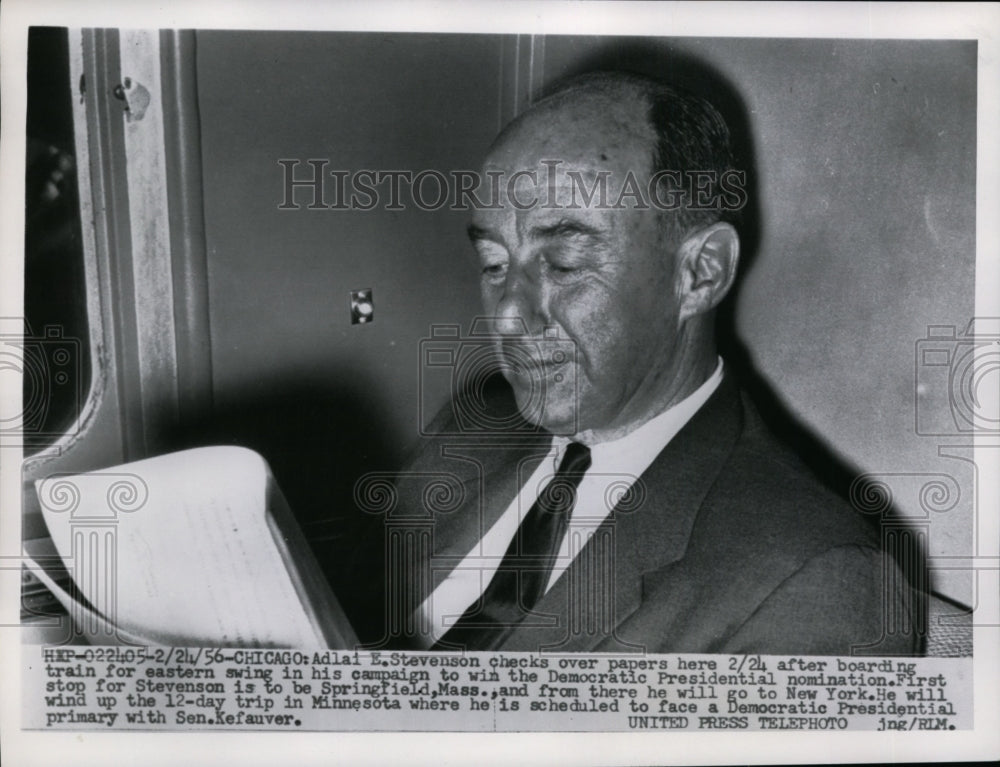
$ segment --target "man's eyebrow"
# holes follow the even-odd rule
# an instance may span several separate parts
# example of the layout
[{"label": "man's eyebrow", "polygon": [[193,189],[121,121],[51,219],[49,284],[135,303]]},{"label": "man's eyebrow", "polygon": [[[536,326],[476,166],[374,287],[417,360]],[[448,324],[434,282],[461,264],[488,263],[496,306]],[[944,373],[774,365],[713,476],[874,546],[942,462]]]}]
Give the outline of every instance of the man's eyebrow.
[{"label": "man's eyebrow", "polygon": [[492,232],[488,229],[482,227],[471,223],[467,227],[467,233],[470,240],[474,243],[481,240],[488,240],[496,242],[499,242],[499,238]]},{"label": "man's eyebrow", "polygon": [[530,233],[533,238],[539,238],[546,239],[578,235],[591,236],[597,236],[601,234],[600,230],[578,221],[567,219],[561,219],[553,224],[536,226],[531,229]]}]

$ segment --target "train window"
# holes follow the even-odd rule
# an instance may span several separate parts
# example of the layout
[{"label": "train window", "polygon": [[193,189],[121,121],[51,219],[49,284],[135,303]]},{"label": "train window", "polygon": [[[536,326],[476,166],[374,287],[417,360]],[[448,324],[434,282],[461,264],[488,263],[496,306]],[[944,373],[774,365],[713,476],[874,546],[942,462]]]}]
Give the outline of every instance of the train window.
[{"label": "train window", "polygon": [[[27,87],[25,237],[23,345],[10,344],[4,351],[6,369],[20,367],[23,374],[22,430],[26,455],[37,452],[55,442],[77,422],[88,392],[91,374],[88,312],[74,141],[68,34],[65,28],[34,27],[29,30]],[[11,338],[9,327],[4,329],[6,340]]]}]

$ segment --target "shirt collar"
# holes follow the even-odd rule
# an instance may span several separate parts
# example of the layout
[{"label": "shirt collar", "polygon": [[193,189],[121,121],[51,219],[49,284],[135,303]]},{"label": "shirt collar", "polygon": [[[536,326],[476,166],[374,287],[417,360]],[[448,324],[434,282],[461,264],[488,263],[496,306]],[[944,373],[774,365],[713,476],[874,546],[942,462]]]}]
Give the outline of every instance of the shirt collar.
[{"label": "shirt collar", "polygon": [[[616,440],[591,445],[592,467],[599,467],[603,472],[618,467],[635,469],[641,466],[643,471],[714,393],[723,379],[723,361],[719,357],[714,372],[693,392],[680,402],[657,415],[628,434]],[[553,438],[554,469],[560,464],[566,447],[572,440],[562,435]]]}]

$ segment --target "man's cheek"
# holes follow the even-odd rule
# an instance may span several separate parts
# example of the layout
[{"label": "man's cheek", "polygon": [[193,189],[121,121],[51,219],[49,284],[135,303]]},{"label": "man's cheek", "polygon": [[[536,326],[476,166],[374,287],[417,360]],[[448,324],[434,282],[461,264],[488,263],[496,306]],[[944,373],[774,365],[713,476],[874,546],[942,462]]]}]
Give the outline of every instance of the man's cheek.
[{"label": "man's cheek", "polygon": [[627,344],[629,339],[623,335],[615,316],[604,307],[592,314],[585,315],[578,318],[575,326],[571,326],[570,335],[578,364],[585,370],[595,374],[607,366],[617,354],[617,349],[623,344]]},{"label": "man's cheek", "polygon": [[619,325],[617,308],[609,299],[608,292],[598,284],[592,283],[576,286],[572,289],[561,291],[557,299],[550,302],[550,310],[553,321],[566,332],[567,340],[575,344],[578,354],[585,357],[593,355],[593,350],[612,340]]},{"label": "man's cheek", "polygon": [[496,312],[502,293],[496,286],[484,282],[480,288],[481,302],[485,315],[491,317],[496,315]]}]

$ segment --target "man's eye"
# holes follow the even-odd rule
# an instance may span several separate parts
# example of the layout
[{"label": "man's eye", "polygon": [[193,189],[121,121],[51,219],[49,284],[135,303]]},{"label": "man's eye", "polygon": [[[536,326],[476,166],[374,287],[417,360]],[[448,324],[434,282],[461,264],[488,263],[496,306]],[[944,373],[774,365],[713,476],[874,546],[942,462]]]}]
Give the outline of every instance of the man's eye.
[{"label": "man's eye", "polygon": [[496,280],[501,279],[505,276],[507,268],[507,264],[490,264],[483,267],[482,272],[483,276],[491,280]]},{"label": "man's eye", "polygon": [[563,262],[556,262],[550,261],[546,263],[546,271],[556,280],[566,280],[571,279],[578,275],[581,271],[579,265]]}]

